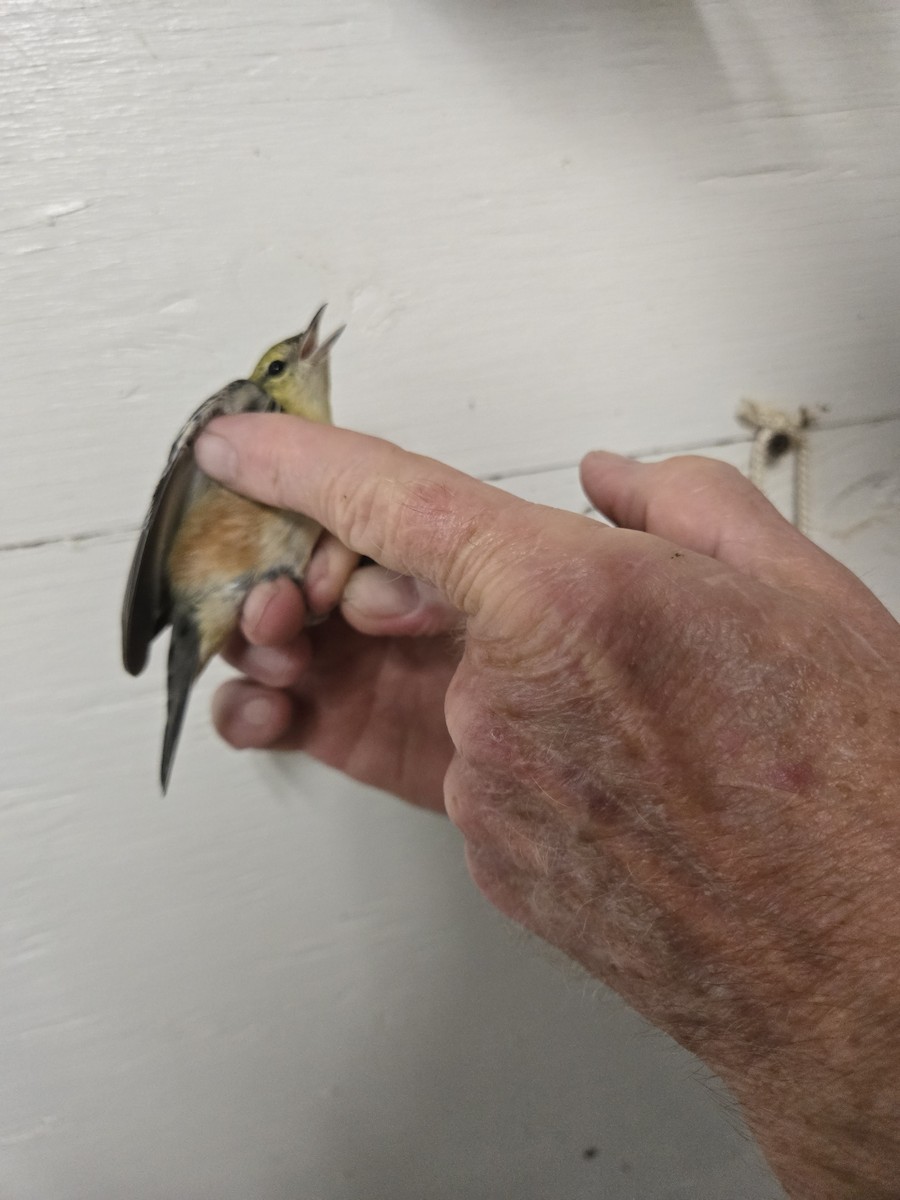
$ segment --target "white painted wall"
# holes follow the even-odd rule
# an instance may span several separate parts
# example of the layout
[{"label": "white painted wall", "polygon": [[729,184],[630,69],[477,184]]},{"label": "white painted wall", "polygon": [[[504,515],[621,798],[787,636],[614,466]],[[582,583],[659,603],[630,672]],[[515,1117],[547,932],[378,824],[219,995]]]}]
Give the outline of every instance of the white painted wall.
[{"label": "white painted wall", "polygon": [[496,917],[469,887],[454,830],[304,762],[228,753],[211,735],[199,689],[168,800],[156,795],[163,657],[136,683],[118,668],[118,607],[134,533],[171,437],[188,410],[326,300],[350,328],[335,357],[335,408],[342,423],[397,439],[540,500],[578,506],[572,463],[592,444],[645,454],[695,446],[743,463],[747,444],[732,415],[740,395],[826,409],[813,445],[814,532],[900,610],[898,378],[900,9],[888,0],[645,0],[129,0],[0,0],[0,216],[2,368],[0,559],[3,772],[0,784],[0,1194],[4,1200],[416,1200],[586,1198],[669,1200],[778,1197],[731,1114],[700,1084],[694,1062]]}]

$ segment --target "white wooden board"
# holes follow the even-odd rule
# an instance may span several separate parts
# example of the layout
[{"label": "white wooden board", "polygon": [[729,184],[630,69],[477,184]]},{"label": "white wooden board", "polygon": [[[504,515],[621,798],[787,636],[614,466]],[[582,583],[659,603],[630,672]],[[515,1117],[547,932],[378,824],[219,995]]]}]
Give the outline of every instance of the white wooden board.
[{"label": "white wooden board", "polygon": [[898,412],[900,275],[897,57],[900,11],[883,0],[862,0],[851,8],[727,2],[595,5],[591,0],[234,0],[201,0],[177,9],[159,0],[115,4],[3,0],[0,63],[4,366],[3,454],[22,465],[0,496],[0,545],[133,525],[179,422],[206,394],[249,369],[266,344],[301,325],[323,299],[350,328],[335,365],[336,410],[343,423],[398,439],[480,474],[573,461],[587,437],[633,452],[709,442],[733,433],[732,408],[740,394],[828,407],[832,421]]},{"label": "white wooden board", "polygon": [[[130,681],[118,670],[116,612],[131,543],[112,538],[4,554],[2,581],[7,689],[3,706],[5,776],[0,817],[0,876],[5,884],[0,1102],[0,1190],[14,1198],[193,1197],[476,1197],[511,1196],[776,1197],[734,1118],[698,1083],[692,1062],[596,988],[588,987],[526,940],[513,937],[476,897],[464,874],[458,838],[439,821],[359,789],[310,764],[262,755],[238,756],[213,742],[200,693],[193,707],[172,793],[161,801],[154,784],[163,691],[160,655],[146,678]],[[813,435],[815,526],[899,608],[894,493],[900,483],[897,423]],[[575,473],[566,469],[507,481],[529,499],[579,508]]]},{"label": "white wooden board", "polygon": [[237,755],[212,741],[200,686],[169,797],[157,794],[156,771],[162,704],[161,661],[139,682],[123,677],[117,662],[116,611],[129,545],[114,539],[78,546],[59,545],[4,555],[0,603],[15,618],[4,643],[6,689],[0,712],[5,750],[0,832],[2,1002],[0,1012],[0,1194],[13,1200],[246,1199],[409,1200],[612,1194],[715,1200],[754,1184],[753,1196],[776,1197],[735,1119],[699,1082],[697,1066],[601,990],[507,927],[476,894],[464,871],[460,838],[446,822],[350,784],[311,763],[264,755]]}]

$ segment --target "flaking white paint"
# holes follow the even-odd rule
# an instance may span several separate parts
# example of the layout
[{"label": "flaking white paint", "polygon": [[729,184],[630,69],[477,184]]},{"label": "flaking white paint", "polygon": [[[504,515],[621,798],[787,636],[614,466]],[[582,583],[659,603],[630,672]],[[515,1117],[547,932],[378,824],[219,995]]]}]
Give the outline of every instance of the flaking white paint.
[{"label": "flaking white paint", "polygon": [[471,892],[454,831],[305,762],[229,754],[211,735],[203,705],[216,671],[195,698],[171,796],[161,802],[154,786],[163,689],[160,659],[135,683],[117,666],[118,605],[134,530],[177,425],[206,393],[249,368],[264,344],[302,324],[323,298],[350,327],[335,359],[335,408],[343,423],[398,439],[542,502],[580,506],[573,463],[592,444],[641,453],[693,446],[744,465],[748,448],[732,415],[740,395],[827,408],[812,441],[814,534],[900,609],[897,533],[898,461],[898,11],[893,3],[790,5],[723,0],[596,4],[593,0],[201,0],[181,8],[158,0],[0,0],[0,324],[4,346],[0,551],[3,779],[0,783],[0,1194],[13,1200],[208,1198],[219,1200],[411,1200],[558,1196],[661,1200],[777,1196],[735,1122],[695,1081],[692,1061],[504,927]]}]

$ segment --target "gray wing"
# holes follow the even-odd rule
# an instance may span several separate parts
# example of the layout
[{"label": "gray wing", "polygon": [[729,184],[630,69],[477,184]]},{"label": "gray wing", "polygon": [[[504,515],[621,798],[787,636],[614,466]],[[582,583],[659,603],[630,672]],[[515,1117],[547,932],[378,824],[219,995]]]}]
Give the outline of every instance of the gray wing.
[{"label": "gray wing", "polygon": [[155,490],[139,538],[127,581],[122,616],[122,650],[125,669],[132,675],[138,675],[144,668],[151,642],[171,620],[171,601],[166,574],[166,563],[184,512],[192,496],[205,478],[195,464],[192,451],[193,443],[206,424],[216,416],[251,411],[274,411],[278,407],[261,388],[248,380],[236,380],[206,400],[189,418],[172,446],[164,472]]}]

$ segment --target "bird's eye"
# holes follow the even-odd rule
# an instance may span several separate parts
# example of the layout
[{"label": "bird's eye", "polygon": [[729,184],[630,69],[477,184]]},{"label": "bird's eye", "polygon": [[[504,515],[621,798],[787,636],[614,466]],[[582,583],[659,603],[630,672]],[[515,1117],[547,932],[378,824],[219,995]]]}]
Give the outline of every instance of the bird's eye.
[{"label": "bird's eye", "polygon": [[273,360],[269,365],[267,369],[267,376],[272,377],[278,376],[285,370],[286,364],[283,360]]}]

